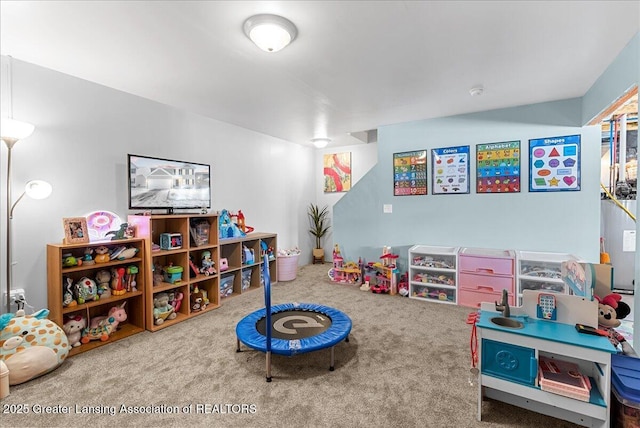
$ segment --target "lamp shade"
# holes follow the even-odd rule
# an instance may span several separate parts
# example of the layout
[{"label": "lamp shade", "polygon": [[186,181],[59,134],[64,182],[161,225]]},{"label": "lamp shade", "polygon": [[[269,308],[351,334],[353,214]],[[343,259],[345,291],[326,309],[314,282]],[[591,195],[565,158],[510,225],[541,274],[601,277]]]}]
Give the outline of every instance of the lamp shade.
[{"label": "lamp shade", "polygon": [[41,180],[30,180],[25,186],[25,192],[30,198],[39,200],[40,199],[44,199],[50,196],[52,192],[52,188],[51,184],[45,181]]},{"label": "lamp shade", "polygon": [[35,126],[31,124],[6,117],[2,117],[0,120],[0,138],[8,143],[11,142],[15,142],[30,136],[35,131]]},{"label": "lamp shade", "polygon": [[266,14],[261,14],[250,17],[244,22],[243,29],[248,38],[254,42],[259,48],[267,52],[276,52],[282,49],[292,42],[297,37],[297,28],[293,23],[285,18],[276,15]]}]

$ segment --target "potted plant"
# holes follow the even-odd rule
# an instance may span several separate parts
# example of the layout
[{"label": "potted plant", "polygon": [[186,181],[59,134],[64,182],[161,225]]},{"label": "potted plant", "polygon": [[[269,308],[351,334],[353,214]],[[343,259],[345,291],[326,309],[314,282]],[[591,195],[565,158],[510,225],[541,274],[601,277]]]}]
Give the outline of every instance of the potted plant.
[{"label": "potted plant", "polygon": [[315,238],[315,247],[313,250],[313,254],[314,260],[324,260],[324,250],[322,244],[322,239],[326,234],[330,227],[328,224],[328,217],[329,213],[326,204],[322,209],[317,205],[311,203],[308,208],[308,214],[310,227],[309,231]]}]

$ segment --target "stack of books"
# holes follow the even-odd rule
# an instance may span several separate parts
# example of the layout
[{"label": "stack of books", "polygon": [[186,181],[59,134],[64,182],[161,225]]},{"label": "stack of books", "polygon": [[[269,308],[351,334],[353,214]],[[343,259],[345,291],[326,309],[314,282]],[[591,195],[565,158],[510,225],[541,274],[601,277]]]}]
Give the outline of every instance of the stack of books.
[{"label": "stack of books", "polygon": [[582,374],[578,365],[570,362],[539,356],[539,383],[541,390],[546,391],[584,401],[588,402],[590,396],[591,384],[588,376]]}]

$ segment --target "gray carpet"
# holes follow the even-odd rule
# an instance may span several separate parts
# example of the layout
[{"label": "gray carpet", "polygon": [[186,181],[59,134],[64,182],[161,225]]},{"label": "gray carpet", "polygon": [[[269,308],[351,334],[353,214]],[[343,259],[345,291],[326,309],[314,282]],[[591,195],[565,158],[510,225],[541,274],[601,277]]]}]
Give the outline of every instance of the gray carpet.
[{"label": "gray carpet", "polygon": [[[2,426],[29,427],[185,426],[268,427],[571,427],[575,425],[490,400],[483,401],[484,422],[477,422],[477,388],[469,385],[470,352],[469,347],[470,327],[464,323],[470,308],[430,303],[396,296],[380,295],[359,291],[358,287],[331,283],[326,275],[329,265],[309,265],[300,268],[296,281],[274,283],[272,303],[309,302],[334,307],[348,314],[354,323],[349,341],[336,345],[336,371],[329,372],[330,350],[325,350],[293,357],[274,356],[272,367],[273,383],[265,382],[265,354],[243,348],[244,352],[236,353],[235,325],[240,319],[263,306],[263,291],[253,291],[226,299],[221,308],[154,333],[145,332],[69,359],[56,371],[11,389],[11,395],[2,401]],[[70,414],[43,413],[47,410],[57,412],[68,410]],[[27,414],[10,413],[18,410],[29,410]]]}]

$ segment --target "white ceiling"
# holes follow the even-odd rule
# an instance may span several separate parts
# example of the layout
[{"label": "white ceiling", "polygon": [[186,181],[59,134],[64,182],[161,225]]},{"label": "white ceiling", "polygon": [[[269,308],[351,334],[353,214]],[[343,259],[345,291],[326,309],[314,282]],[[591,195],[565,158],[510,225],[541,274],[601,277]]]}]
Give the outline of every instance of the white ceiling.
[{"label": "white ceiling", "polygon": [[[640,1],[207,1],[0,1],[0,53],[123,91],[307,146],[313,137],[328,136],[336,146],[359,143],[347,133],[372,129],[388,124],[583,96],[640,28]],[[260,13],[280,14],[297,24],[298,38],[284,50],[271,54],[261,51],[247,39],[241,28],[245,18]],[[470,97],[469,88],[482,84],[485,88],[484,96]]]}]

